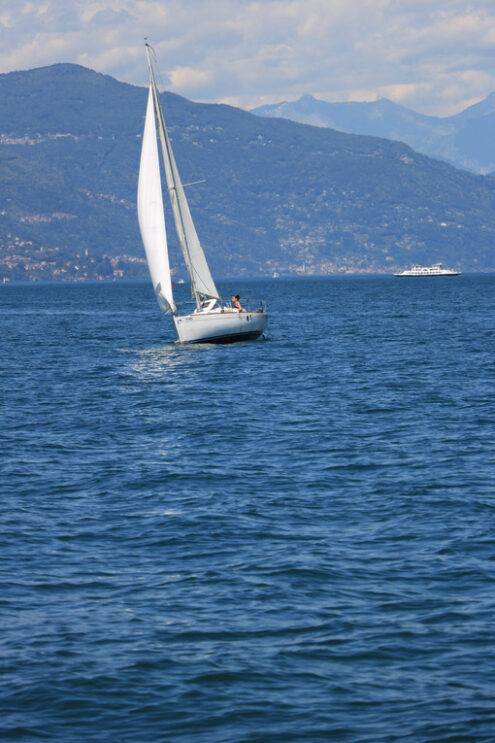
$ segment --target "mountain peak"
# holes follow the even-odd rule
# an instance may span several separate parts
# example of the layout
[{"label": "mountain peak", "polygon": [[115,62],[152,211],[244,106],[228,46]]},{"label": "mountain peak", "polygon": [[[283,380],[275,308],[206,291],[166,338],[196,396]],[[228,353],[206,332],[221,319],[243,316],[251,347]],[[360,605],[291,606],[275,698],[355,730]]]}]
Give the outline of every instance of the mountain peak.
[{"label": "mountain peak", "polygon": [[493,92],[477,103],[470,106],[455,116],[450,118],[457,121],[468,120],[491,114],[495,112],[495,92]]},{"label": "mountain peak", "polygon": [[302,103],[303,102],[322,102],[311,94],[306,94],[299,98],[300,99],[296,102]]}]

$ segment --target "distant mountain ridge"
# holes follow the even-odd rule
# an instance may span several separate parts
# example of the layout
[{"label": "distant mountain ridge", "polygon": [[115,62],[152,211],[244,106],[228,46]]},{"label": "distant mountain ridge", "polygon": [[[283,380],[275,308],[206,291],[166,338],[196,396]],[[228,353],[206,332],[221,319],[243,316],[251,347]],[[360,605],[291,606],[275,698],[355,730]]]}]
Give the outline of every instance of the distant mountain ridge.
[{"label": "distant mountain ridge", "polygon": [[495,125],[495,92],[482,101],[453,116],[444,118],[422,115],[384,98],[373,102],[354,102],[332,103],[319,100],[311,95],[305,95],[296,101],[265,105],[251,110],[257,116],[280,117],[307,124],[327,127],[350,133],[383,137],[408,144],[417,151],[432,157],[443,159],[459,167],[482,173],[495,172],[495,140],[493,136]]},{"label": "distant mountain ridge", "polygon": [[[387,272],[415,263],[441,261],[462,271],[495,269],[495,179],[462,171],[413,151],[409,146],[381,138],[355,135],[274,118],[263,118],[229,106],[195,103],[171,93],[162,93],[162,101],[180,173],[185,183],[206,181],[187,190],[194,219],[215,278],[278,273]],[[147,91],[76,65],[64,64],[0,76],[0,278],[89,278],[115,276],[147,276],[143,250],[137,224],[136,189]],[[172,264],[179,278],[185,274],[174,229],[168,230]],[[166,223],[173,224],[166,198]]]}]

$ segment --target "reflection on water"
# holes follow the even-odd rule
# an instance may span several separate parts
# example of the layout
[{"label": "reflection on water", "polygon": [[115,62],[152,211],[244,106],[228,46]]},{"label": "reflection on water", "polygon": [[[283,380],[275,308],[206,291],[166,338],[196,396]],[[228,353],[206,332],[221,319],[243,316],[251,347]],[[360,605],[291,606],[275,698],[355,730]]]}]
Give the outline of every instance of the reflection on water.
[{"label": "reflection on water", "polygon": [[191,368],[197,364],[203,354],[217,347],[213,344],[202,344],[186,345],[175,342],[140,350],[120,349],[124,352],[132,354],[132,360],[129,367],[133,374],[143,379],[163,378],[179,371],[184,374]]}]

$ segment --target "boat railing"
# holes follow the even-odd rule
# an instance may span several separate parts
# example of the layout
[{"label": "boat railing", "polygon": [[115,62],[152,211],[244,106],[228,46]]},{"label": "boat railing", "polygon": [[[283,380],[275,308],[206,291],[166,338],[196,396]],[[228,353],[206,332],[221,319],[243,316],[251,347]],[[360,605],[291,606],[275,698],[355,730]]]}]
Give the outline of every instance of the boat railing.
[{"label": "boat railing", "polygon": [[[251,305],[251,301],[248,299],[242,301],[241,299],[242,311],[247,312],[252,312]],[[257,311],[266,312],[266,300],[261,300],[258,307],[253,311]],[[235,310],[231,301],[227,301],[223,303],[224,307],[229,310]]]},{"label": "boat railing", "polygon": [[[251,301],[248,299],[241,301],[242,305],[242,311],[250,313],[254,311],[261,312],[266,312],[266,300],[261,300],[256,310],[251,310]],[[195,306],[195,300],[183,300],[179,302],[176,302],[176,306],[179,311],[183,307]],[[222,301],[220,307],[228,311],[234,311],[234,307],[231,301]]]},{"label": "boat railing", "polygon": [[[243,311],[251,312],[250,305],[250,301],[248,300],[243,300],[243,303],[241,303],[242,308],[242,312]],[[222,306],[227,309],[232,311],[236,309],[231,301],[226,301],[222,303]]]}]

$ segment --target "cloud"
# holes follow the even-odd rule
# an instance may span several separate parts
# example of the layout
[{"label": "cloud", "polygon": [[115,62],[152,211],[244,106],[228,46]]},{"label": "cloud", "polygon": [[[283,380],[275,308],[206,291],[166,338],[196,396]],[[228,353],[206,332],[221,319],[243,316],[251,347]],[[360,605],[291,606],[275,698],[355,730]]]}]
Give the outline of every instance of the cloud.
[{"label": "cloud", "polygon": [[495,43],[495,8],[492,0],[351,0],[44,0],[32,1],[3,0],[0,9],[0,72],[27,69],[64,61],[76,62],[135,84],[146,84],[147,71],[142,38],[150,35],[167,88],[195,100],[227,102],[245,107],[283,100],[292,100],[308,92],[327,100],[372,100],[384,95],[421,112],[446,116],[495,91],[495,73],[492,62]]}]

